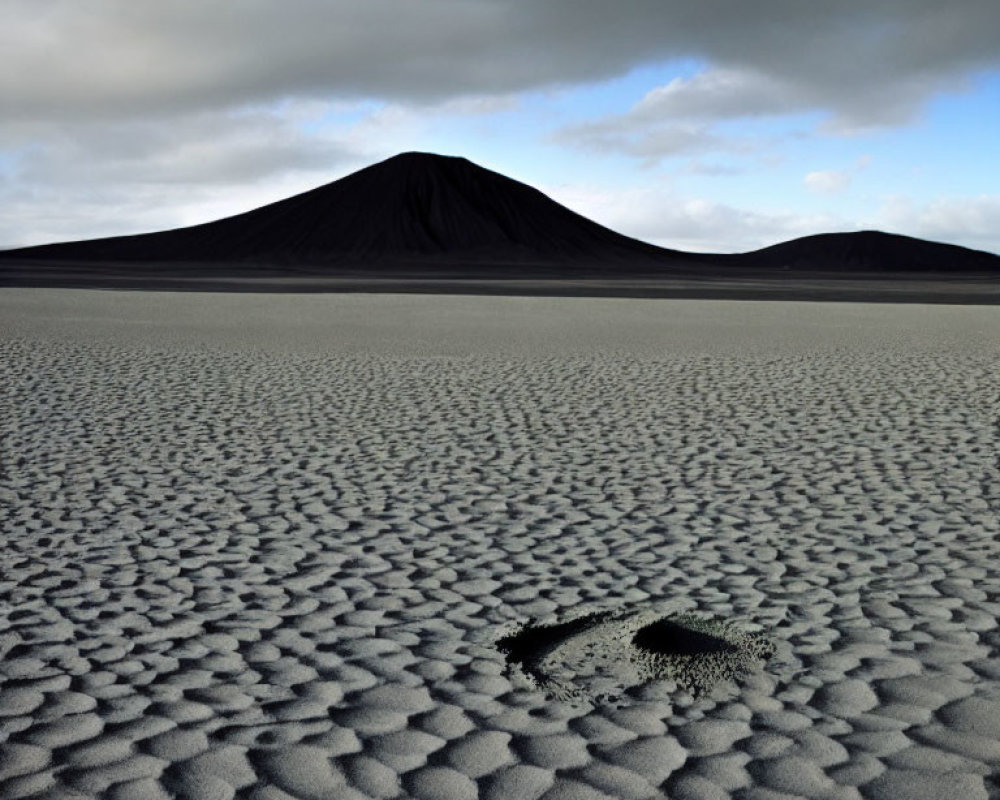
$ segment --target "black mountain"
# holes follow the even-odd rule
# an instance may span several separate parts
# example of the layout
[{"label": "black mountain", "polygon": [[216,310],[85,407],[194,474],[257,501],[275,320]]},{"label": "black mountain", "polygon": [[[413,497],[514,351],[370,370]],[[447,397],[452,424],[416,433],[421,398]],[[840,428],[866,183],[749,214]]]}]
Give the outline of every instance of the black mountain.
[{"label": "black mountain", "polygon": [[35,283],[83,285],[99,274],[106,280],[176,276],[204,280],[222,276],[303,274],[332,277],[347,275],[376,277],[408,274],[462,279],[468,277],[568,280],[576,278],[678,277],[708,282],[720,276],[833,275],[876,275],[888,273],[934,273],[938,275],[1000,275],[1000,255],[875,231],[809,236],[744,254],[697,254],[665,249],[618,234],[560,205],[536,189],[458,157],[412,152],[397,155],[327,185],[245,213],[200,225],[154,233],[37,246],[0,252],[0,284]]},{"label": "black mountain", "polygon": [[440,265],[455,262],[478,264],[652,262],[675,254],[670,251],[618,234],[556,203],[536,189],[457,157],[411,152],[397,155],[326,185],[246,213],[200,225],[162,232],[39,246],[5,253],[23,258],[69,261],[121,261],[293,265],[430,262]]}]

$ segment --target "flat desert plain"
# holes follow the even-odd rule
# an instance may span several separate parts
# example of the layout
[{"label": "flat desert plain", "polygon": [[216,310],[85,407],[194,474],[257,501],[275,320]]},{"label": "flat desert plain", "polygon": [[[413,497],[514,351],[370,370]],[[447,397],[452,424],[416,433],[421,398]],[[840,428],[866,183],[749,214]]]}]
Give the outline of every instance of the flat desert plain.
[{"label": "flat desert plain", "polygon": [[[0,798],[359,800],[366,798],[585,800],[589,798],[964,800],[1000,797],[1000,465],[1000,312],[973,306],[395,295],[267,295],[7,289],[0,291],[0,409]],[[731,647],[723,630],[771,643],[708,687],[682,679]],[[646,627],[644,646],[688,667],[645,675],[635,665],[637,619]],[[679,620],[705,620],[701,633],[683,632]]]}]

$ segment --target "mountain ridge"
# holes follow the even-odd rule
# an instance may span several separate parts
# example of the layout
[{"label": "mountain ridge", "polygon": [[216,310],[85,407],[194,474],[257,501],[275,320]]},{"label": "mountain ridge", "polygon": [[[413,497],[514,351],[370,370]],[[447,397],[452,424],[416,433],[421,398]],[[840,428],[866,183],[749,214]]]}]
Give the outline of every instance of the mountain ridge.
[{"label": "mountain ridge", "polygon": [[[174,265],[196,265],[207,274],[266,268],[278,271],[306,268],[335,275],[349,269],[369,273],[431,269],[446,276],[488,275],[490,269],[530,277],[534,271],[555,279],[602,273],[609,277],[690,274],[720,270],[742,273],[860,274],[923,273],[1000,275],[1000,256],[983,251],[878,231],[815,234],[741,254],[692,253],[660,247],[620,234],[566,208],[531,186],[458,157],[410,151],[370,165],[333,182],[247,212],[197,225],[158,232],[57,243],[0,251],[0,262],[52,262],[86,265],[141,265],[145,272]],[[6,267],[0,263],[0,280]]]},{"label": "mountain ridge", "polygon": [[814,234],[790,240],[738,255],[746,266],[764,265],[790,269],[810,268],[819,271],[838,270],[848,272],[915,272],[948,271],[947,265],[960,262],[961,271],[972,271],[978,265],[1000,269],[1000,256],[987,252],[957,245],[876,230],[869,229],[852,232],[835,232]]}]

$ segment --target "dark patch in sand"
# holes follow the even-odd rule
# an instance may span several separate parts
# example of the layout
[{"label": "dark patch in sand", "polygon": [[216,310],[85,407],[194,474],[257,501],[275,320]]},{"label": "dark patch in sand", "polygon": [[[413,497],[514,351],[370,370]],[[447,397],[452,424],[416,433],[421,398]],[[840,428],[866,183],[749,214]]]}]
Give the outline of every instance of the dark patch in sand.
[{"label": "dark patch in sand", "polygon": [[635,646],[651,653],[669,656],[691,656],[702,654],[721,652],[734,652],[736,648],[729,642],[719,637],[681,625],[669,619],[661,619],[642,628],[634,636],[632,641]]},{"label": "dark patch in sand", "polygon": [[505,654],[508,665],[516,664],[540,683],[545,682],[545,676],[539,666],[548,654],[572,637],[589,629],[612,616],[610,611],[583,616],[563,623],[536,626],[528,625],[514,633],[497,640],[497,648]]},{"label": "dark patch in sand", "polygon": [[556,623],[527,625],[497,641],[498,648],[505,653],[509,665],[520,669],[537,686],[558,699],[599,701],[615,699],[628,690],[655,680],[672,681],[678,689],[698,695],[708,692],[719,684],[745,676],[757,669],[775,653],[774,643],[765,635],[729,621],[692,615],[662,615],[649,608],[618,612],[599,612]]}]

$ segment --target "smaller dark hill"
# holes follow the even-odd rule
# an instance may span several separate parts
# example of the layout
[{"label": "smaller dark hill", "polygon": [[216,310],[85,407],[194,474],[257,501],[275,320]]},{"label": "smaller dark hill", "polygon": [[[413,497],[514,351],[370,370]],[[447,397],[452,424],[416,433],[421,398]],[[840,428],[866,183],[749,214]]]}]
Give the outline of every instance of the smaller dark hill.
[{"label": "smaller dark hill", "polygon": [[866,273],[952,273],[981,274],[1000,273],[1000,256],[987,252],[895,234],[868,230],[848,233],[827,233],[803,237],[744,254],[725,257],[725,262],[743,267],[767,270],[788,270],[805,272]]}]

